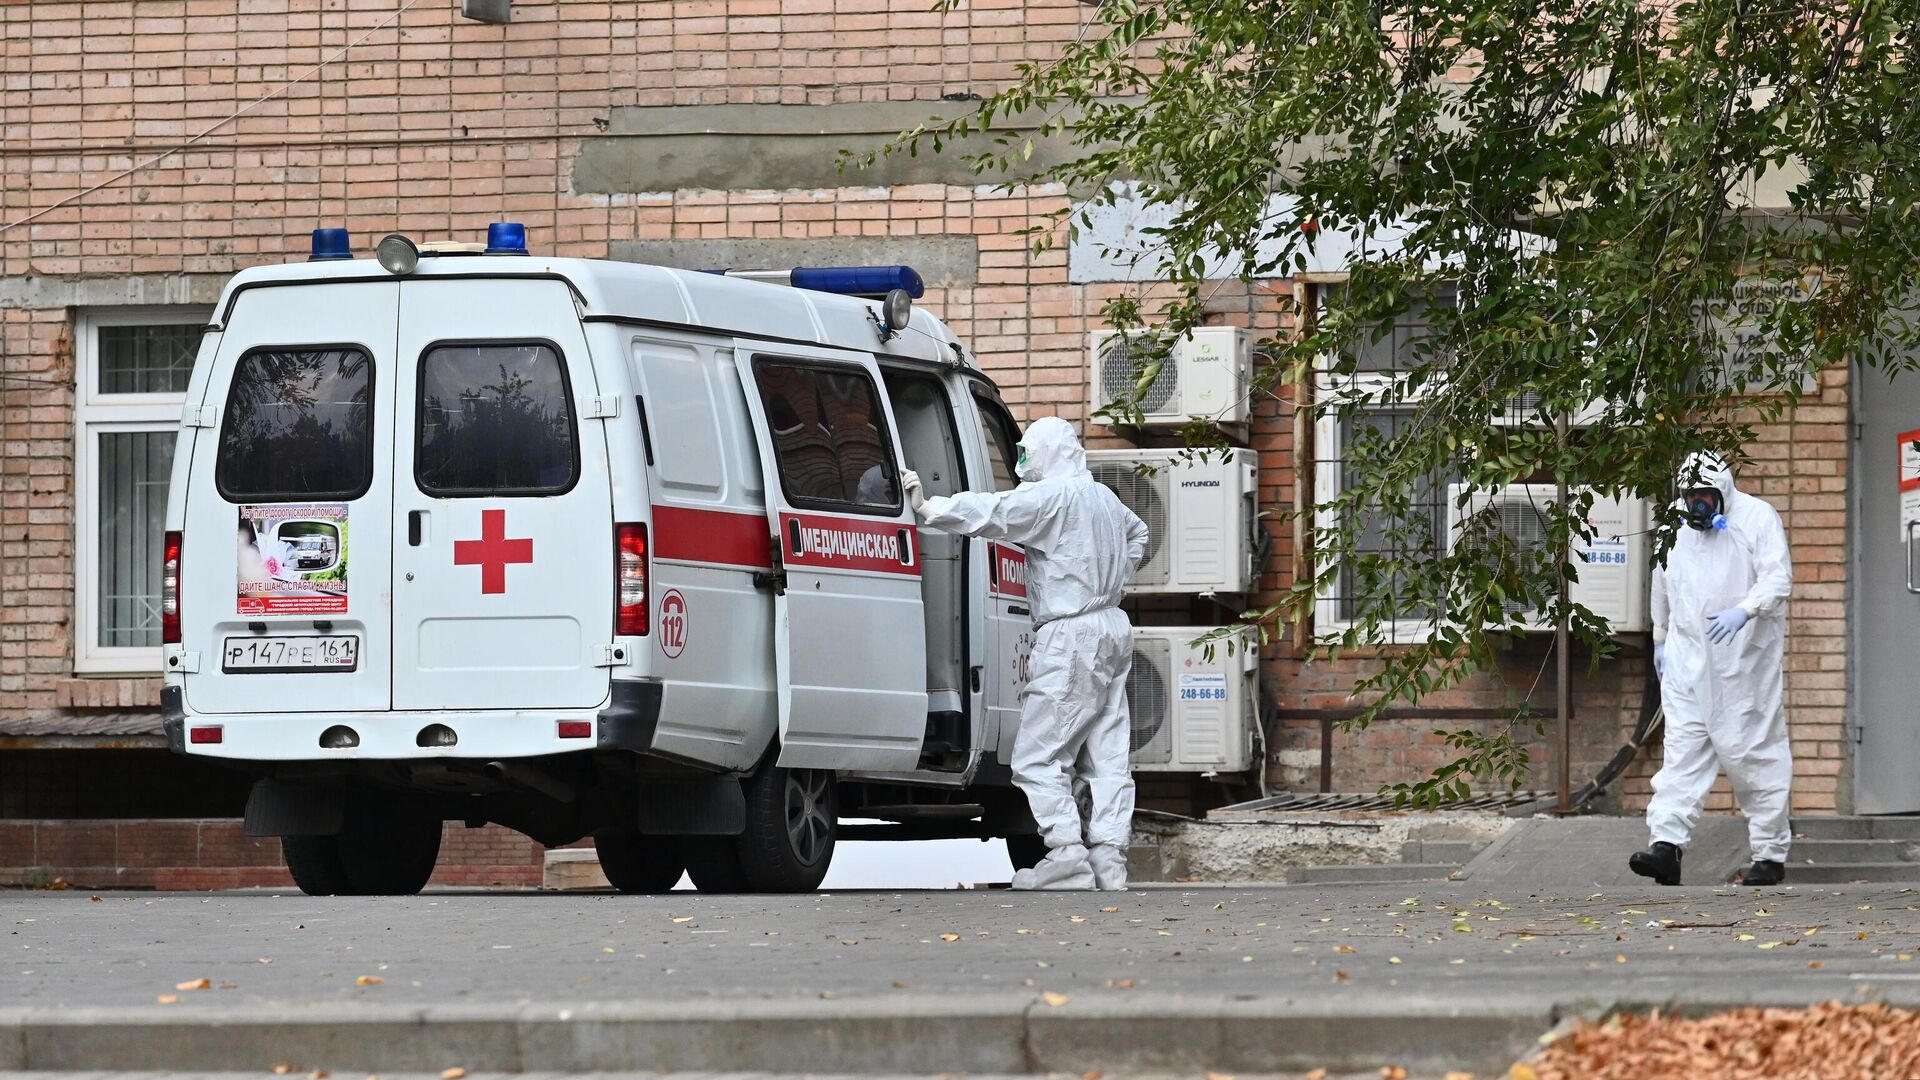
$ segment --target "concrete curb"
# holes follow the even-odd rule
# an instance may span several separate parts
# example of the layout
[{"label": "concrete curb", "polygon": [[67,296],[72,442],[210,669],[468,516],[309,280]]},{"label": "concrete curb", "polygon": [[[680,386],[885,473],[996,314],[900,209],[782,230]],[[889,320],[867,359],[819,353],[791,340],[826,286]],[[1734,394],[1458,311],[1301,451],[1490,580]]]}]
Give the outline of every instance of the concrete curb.
[{"label": "concrete curb", "polygon": [[207,1011],[170,1007],[0,1010],[0,1070],[262,1070],[283,1062],[306,1069],[436,1072],[457,1064],[477,1071],[745,1071],[903,1073],[947,1072],[998,1073],[1170,1070],[1300,1071],[1369,1069],[1392,1063],[1427,1072],[1461,1068],[1496,1072],[1528,1052],[1557,1019],[1544,1001],[1380,1002],[1336,1007],[1320,1001],[1142,996],[1053,1006],[1028,995],[852,1000],[585,1004],[577,1006],[265,1006]]}]

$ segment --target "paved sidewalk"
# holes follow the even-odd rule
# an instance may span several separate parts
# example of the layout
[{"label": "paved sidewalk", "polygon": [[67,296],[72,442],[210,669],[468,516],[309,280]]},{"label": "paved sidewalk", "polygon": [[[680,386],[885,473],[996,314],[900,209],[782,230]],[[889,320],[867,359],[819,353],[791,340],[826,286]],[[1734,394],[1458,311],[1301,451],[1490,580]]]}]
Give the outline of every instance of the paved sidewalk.
[{"label": "paved sidewalk", "polygon": [[1526,892],[1500,883],[1138,891],[1125,894],[1015,894],[1003,891],[880,892],[791,897],[431,894],[405,899],[320,899],[269,893],[202,895],[11,893],[0,898],[6,955],[0,966],[0,1069],[264,1069],[280,1061],[335,1071],[670,1069],[1007,1073],[1216,1069],[1235,1072],[1379,1069],[1498,1071],[1564,1017],[1613,1009],[1880,1000],[1920,1006],[1920,892],[1892,886]]}]

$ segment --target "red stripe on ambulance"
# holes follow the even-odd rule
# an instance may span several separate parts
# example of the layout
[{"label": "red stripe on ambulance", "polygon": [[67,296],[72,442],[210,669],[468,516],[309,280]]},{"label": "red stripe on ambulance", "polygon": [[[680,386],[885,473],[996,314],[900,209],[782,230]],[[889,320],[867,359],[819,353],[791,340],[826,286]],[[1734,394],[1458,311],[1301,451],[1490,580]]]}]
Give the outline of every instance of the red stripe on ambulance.
[{"label": "red stripe on ambulance", "polygon": [[783,513],[780,518],[784,558],[790,565],[920,576],[917,546],[917,529],[890,522]]},{"label": "red stripe on ambulance", "polygon": [[674,507],[656,504],[653,510],[654,555],[661,559],[737,566],[755,569],[769,569],[771,565],[767,519],[764,513],[743,513]]},{"label": "red stripe on ambulance", "polygon": [[1028,598],[1027,577],[1027,557],[1022,549],[991,542],[987,547],[991,568],[990,575],[992,595],[1023,599]]}]

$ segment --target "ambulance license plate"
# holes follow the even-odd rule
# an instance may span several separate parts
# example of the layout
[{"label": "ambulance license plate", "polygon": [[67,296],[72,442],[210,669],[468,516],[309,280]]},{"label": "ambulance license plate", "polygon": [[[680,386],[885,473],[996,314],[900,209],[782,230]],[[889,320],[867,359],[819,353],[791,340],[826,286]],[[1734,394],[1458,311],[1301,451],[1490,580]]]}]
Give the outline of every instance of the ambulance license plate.
[{"label": "ambulance license plate", "polygon": [[229,673],[263,673],[309,671],[354,671],[357,666],[358,637],[347,635],[316,636],[230,637],[225,639],[222,657],[222,671]]}]

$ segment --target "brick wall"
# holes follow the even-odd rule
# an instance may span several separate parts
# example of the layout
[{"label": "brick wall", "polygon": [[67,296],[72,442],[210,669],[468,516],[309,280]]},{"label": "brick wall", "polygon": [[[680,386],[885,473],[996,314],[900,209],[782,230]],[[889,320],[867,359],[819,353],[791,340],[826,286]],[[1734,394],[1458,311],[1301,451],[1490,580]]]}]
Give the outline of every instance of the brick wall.
[{"label": "brick wall", "polygon": [[[203,890],[254,887],[293,888],[276,839],[247,838],[238,819],[130,820],[0,820],[0,886],[48,887],[58,880],[73,888],[152,888],[166,890]],[[471,830],[454,821],[444,825],[442,848],[431,884],[447,886],[539,886],[542,872],[541,848],[531,840],[496,825]]]},{"label": "brick wall", "polygon": [[[0,718],[152,704],[151,680],[73,678],[71,633],[74,527],[71,307],[35,306],[23,282],[68,276],[226,274],[246,266],[304,257],[308,229],[345,224],[361,250],[390,229],[425,239],[476,239],[490,220],[522,220],[542,253],[604,258],[617,240],[964,236],[978,242],[974,275],[937,283],[924,301],[969,341],[1023,419],[1051,413],[1083,418],[1085,343],[1101,302],[1123,287],[1069,285],[1064,251],[1029,256],[1021,230],[1066,203],[1062,190],[995,191],[966,179],[883,188],[856,186],[858,176],[784,189],[580,192],[574,167],[616,110],[714,105],[874,103],[987,93],[1076,32],[1088,9],[1073,0],[976,0],[953,12],[931,13],[925,0],[707,0],[673,3],[517,3],[510,28],[465,23],[452,0],[428,0],[394,15],[401,0],[87,3],[0,3],[0,145],[10,182],[0,186],[0,229],[0,257],[0,444]],[[1795,800],[1804,811],[1843,806],[1844,550],[1831,528],[1844,520],[1846,379],[1830,374],[1819,400],[1766,432],[1750,482],[1786,512],[1802,582],[1793,615],[1789,684],[1802,781]],[[1421,773],[1439,758],[1427,723],[1391,722],[1337,737],[1335,787],[1364,789]],[[1582,778],[1617,746],[1638,708],[1643,663],[1635,657],[1580,676],[1575,777]],[[1290,389],[1256,402],[1262,500],[1279,508],[1311,495],[1311,460],[1295,454]],[[1341,700],[1363,661],[1306,665],[1283,639],[1266,650],[1267,686],[1284,705]],[[1449,702],[1460,708],[1552,702],[1552,670],[1536,684],[1536,642]],[[1218,319],[1280,334],[1291,325],[1293,286],[1222,287],[1209,301]],[[1318,727],[1287,723],[1274,734],[1276,780],[1311,787]],[[1296,556],[1291,527],[1274,521],[1268,595],[1288,585]],[[1622,788],[1625,806],[1640,804],[1654,754],[1637,764]],[[1552,734],[1537,739],[1535,787],[1550,783]],[[149,160],[237,112],[194,146],[149,165]],[[856,149],[882,136],[849,137]]]}]

